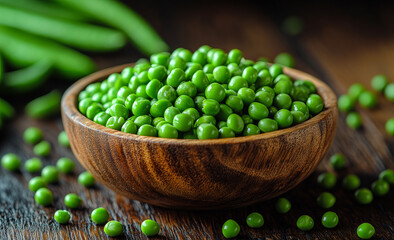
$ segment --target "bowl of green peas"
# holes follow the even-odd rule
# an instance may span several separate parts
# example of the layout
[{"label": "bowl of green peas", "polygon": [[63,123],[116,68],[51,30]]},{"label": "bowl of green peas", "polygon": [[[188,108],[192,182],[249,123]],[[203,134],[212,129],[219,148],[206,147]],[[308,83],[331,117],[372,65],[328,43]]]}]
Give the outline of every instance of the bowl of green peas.
[{"label": "bowl of green peas", "polygon": [[275,197],[293,188],[312,173],[329,148],[335,134],[338,113],[336,96],[326,84],[309,74],[276,64],[245,59],[239,49],[233,49],[227,53],[220,49],[203,46],[194,52],[180,48],[171,53],[159,53],[133,63],[114,67],[97,72],[82,79],[68,89],[62,98],[62,118],[74,154],[84,167],[96,178],[111,189],[127,197],[162,207],[192,209],[213,209],[243,206]]}]

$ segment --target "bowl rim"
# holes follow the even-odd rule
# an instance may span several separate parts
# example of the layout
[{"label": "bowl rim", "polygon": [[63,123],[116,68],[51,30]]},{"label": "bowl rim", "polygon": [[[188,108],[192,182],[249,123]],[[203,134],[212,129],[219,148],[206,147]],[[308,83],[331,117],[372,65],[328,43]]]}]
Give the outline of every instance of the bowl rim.
[{"label": "bowl rim", "polygon": [[113,73],[119,73],[126,67],[133,66],[133,63],[128,63],[104,69],[91,74],[77,81],[67,89],[62,98],[61,105],[61,109],[63,117],[66,116],[71,120],[84,127],[101,132],[108,135],[137,141],[157,143],[163,143],[175,145],[207,145],[230,144],[237,144],[251,141],[262,140],[277,137],[304,129],[308,127],[316,124],[330,116],[333,112],[337,113],[337,100],[336,96],[330,87],[325,83],[313,76],[302,71],[286,67],[283,67],[283,72],[294,79],[301,79],[311,81],[316,87],[318,94],[322,97],[324,104],[324,108],[322,112],[304,122],[288,128],[280,129],[270,132],[257,134],[257,135],[229,138],[207,139],[203,140],[197,139],[175,139],[145,136],[141,136],[136,134],[126,133],[121,131],[108,128],[92,121],[79,112],[77,108],[77,102],[79,93],[91,83],[102,81],[108,76]]}]

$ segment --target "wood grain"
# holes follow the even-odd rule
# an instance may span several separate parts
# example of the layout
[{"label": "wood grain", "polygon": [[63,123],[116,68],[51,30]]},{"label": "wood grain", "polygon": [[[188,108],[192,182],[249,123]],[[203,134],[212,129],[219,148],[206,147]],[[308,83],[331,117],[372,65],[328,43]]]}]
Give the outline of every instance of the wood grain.
[{"label": "wood grain", "polygon": [[[382,125],[387,118],[394,117],[393,105],[379,98],[379,108],[373,111],[357,109],[362,115],[364,122],[363,129],[356,131],[349,129],[345,123],[345,115],[340,112],[336,135],[333,144],[315,172],[298,186],[284,195],[292,202],[293,209],[286,215],[277,214],[273,208],[274,199],[238,209],[215,211],[182,211],[161,208],[128,199],[117,194],[97,182],[97,188],[87,189],[78,184],[75,176],[61,176],[60,184],[48,186],[55,193],[55,204],[45,209],[37,205],[27,187],[28,180],[34,176],[25,172],[10,174],[0,167],[0,239],[109,239],[103,231],[103,227],[92,224],[89,218],[90,211],[99,206],[106,206],[112,218],[121,222],[125,230],[121,239],[147,239],[140,231],[139,224],[148,217],[155,220],[162,226],[159,236],[151,239],[224,239],[221,233],[222,223],[231,217],[241,225],[240,239],[323,239],[358,239],[355,228],[363,222],[370,222],[376,228],[375,240],[394,239],[394,210],[393,205],[394,191],[381,198],[375,198],[372,204],[363,207],[356,203],[352,193],[341,189],[341,180],[347,173],[354,173],[361,177],[362,187],[369,187],[382,169],[389,168],[394,169],[394,139],[386,134]],[[350,84],[361,81],[368,85],[368,79],[376,73],[387,74],[393,82],[394,70],[391,66],[393,47],[394,3],[389,1],[348,3],[343,1],[309,1],[301,3],[288,1],[254,2],[240,1],[223,3],[208,1],[198,3],[150,1],[135,2],[129,4],[139,13],[151,22],[173,49],[180,46],[193,49],[203,44],[229,49],[235,47],[241,49],[248,58],[268,57],[272,60],[278,52],[287,51],[295,56],[297,68],[316,76],[327,83],[337,95],[345,92]],[[8,152],[15,152],[24,160],[34,156],[31,146],[23,143],[22,134],[27,127],[34,125],[44,130],[45,139],[52,143],[53,149],[50,157],[43,159],[45,165],[54,165],[57,159],[64,156],[74,158],[71,150],[58,146],[56,137],[63,128],[59,117],[45,121],[34,121],[22,113],[26,102],[54,87],[66,89],[68,83],[61,83],[56,78],[52,80],[35,94],[10,99],[17,107],[18,115],[0,134],[0,156]],[[338,151],[347,157],[347,168],[337,173],[338,183],[330,192],[336,196],[337,202],[331,210],[339,215],[340,223],[335,229],[324,229],[320,223],[321,216],[326,210],[319,208],[316,203],[316,196],[325,190],[317,187],[316,176],[323,171],[333,171],[327,159]],[[79,194],[83,200],[83,209],[71,211],[73,219],[69,225],[61,226],[53,222],[52,215],[56,210],[65,208],[62,198],[71,191]],[[142,56],[130,45],[121,51],[115,53],[93,56],[100,69],[136,60]],[[288,37],[279,31],[283,18],[289,15],[300,16],[305,22],[305,31],[300,37]],[[262,212],[266,224],[260,229],[249,229],[245,222],[246,215],[254,211]],[[309,232],[301,232],[294,224],[301,214],[308,214],[315,219],[315,228]],[[83,167],[76,161],[76,175],[84,171]]]}]

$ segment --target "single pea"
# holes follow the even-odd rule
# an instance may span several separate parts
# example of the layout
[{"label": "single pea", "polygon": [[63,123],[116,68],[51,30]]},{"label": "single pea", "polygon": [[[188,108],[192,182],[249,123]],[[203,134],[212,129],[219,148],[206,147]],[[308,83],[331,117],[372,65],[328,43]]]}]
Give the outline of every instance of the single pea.
[{"label": "single pea", "polygon": [[291,113],[293,117],[293,122],[294,124],[298,124],[303,122],[307,120],[309,116],[309,114],[306,114],[302,112],[298,111],[291,111]]},{"label": "single pea", "polygon": [[258,76],[258,72],[257,71],[254,67],[250,66],[248,67],[247,67],[243,70],[242,77],[246,80],[248,84],[254,84],[256,81]]},{"label": "single pea", "polygon": [[394,185],[394,171],[390,169],[387,169],[383,171],[379,174],[379,179],[381,179],[387,182],[392,185]]},{"label": "single pea", "polygon": [[81,113],[85,115],[88,107],[93,103],[92,99],[90,98],[86,98],[82,100],[81,100],[78,105],[78,108]]},{"label": "single pea", "polygon": [[213,69],[213,76],[216,82],[221,83],[226,83],[231,76],[231,74],[229,70],[226,66],[218,66]]},{"label": "single pea", "polygon": [[306,103],[311,113],[315,115],[319,113],[323,110],[324,106],[323,100],[322,99],[319,95],[315,94],[311,94],[308,98]]},{"label": "single pea", "polygon": [[341,95],[338,99],[338,109],[343,112],[349,112],[354,109],[354,102],[353,98],[348,95],[349,94],[343,94],[345,95]]},{"label": "single pea", "polygon": [[385,88],[389,82],[387,76],[383,75],[375,75],[371,80],[371,85],[373,89],[379,92],[383,92]]},{"label": "single pea", "polygon": [[389,183],[384,180],[380,179],[375,181],[374,181],[371,186],[371,188],[373,192],[376,196],[382,196],[386,195],[389,191],[390,190],[390,186]]},{"label": "single pea", "polygon": [[249,88],[241,88],[240,90],[239,88],[237,95],[243,100],[244,104],[244,105],[248,105],[255,101],[256,96],[255,91]]},{"label": "single pea", "polygon": [[136,99],[138,98],[136,94],[131,94],[126,98],[125,102],[125,106],[131,111],[132,111],[132,107]]},{"label": "single pea", "polygon": [[236,133],[238,134],[242,132],[244,128],[244,123],[242,117],[241,117],[237,114],[232,114],[228,117],[227,122],[227,126],[231,129]]},{"label": "single pea", "polygon": [[308,97],[309,97],[310,92],[308,88],[309,87],[303,86],[298,86],[296,87],[292,87],[291,90],[290,95],[294,101],[297,101],[306,102]]},{"label": "single pea", "polygon": [[157,117],[155,118],[154,118],[152,122],[153,126],[155,126],[156,127],[160,122],[165,121],[164,117]]},{"label": "single pea", "polygon": [[58,160],[56,165],[60,172],[67,174],[69,174],[73,172],[75,168],[75,163],[69,158],[67,158],[63,157]]},{"label": "single pea", "polygon": [[200,125],[199,125],[197,129],[197,135],[198,139],[217,139],[219,135],[219,132],[215,125],[213,125],[208,123],[204,123]]},{"label": "single pea", "polygon": [[122,126],[121,131],[127,133],[136,134],[137,132],[137,125],[131,120],[127,120]]},{"label": "single pea", "polygon": [[160,65],[158,66],[150,67],[147,74],[150,80],[157,79],[160,81],[164,81],[164,80],[167,76],[167,71],[165,67]]},{"label": "single pea", "polygon": [[160,226],[156,221],[149,219],[145,220],[141,223],[141,230],[145,235],[149,237],[154,236],[155,236],[159,233],[160,229]]},{"label": "single pea", "polygon": [[[157,101],[150,107],[150,113],[152,116],[153,117],[163,117],[164,115],[165,110],[170,107],[172,107],[172,106],[171,102],[166,99],[161,99]],[[181,95],[184,96],[186,95]],[[194,101],[193,104],[194,106]],[[146,116],[145,114],[144,116]]]},{"label": "single pea", "polygon": [[258,121],[267,117],[268,117],[269,113],[269,112],[268,108],[264,105],[258,102],[254,102],[250,104],[248,108],[248,113],[252,119],[256,120]]},{"label": "single pea", "polygon": [[192,117],[193,122],[197,120],[200,116],[200,114],[197,109],[193,108],[187,108],[189,109],[185,109],[182,113],[186,114]]},{"label": "single pea", "polygon": [[317,202],[318,206],[322,207],[323,208],[328,209],[335,205],[336,200],[335,196],[328,192],[324,192],[320,194],[319,195],[317,198]]},{"label": "single pea", "polygon": [[268,118],[264,118],[266,119],[261,119],[258,124],[258,126],[263,133],[274,131],[278,129],[278,124],[275,120]]},{"label": "single pea", "polygon": [[295,101],[292,103],[291,110],[294,111],[298,111],[304,113],[305,115],[309,115],[309,109],[305,103],[300,101]]},{"label": "single pea", "polygon": [[139,127],[146,124],[151,125],[152,123],[152,117],[148,115],[141,115],[143,116],[139,116],[135,118],[134,123]]},{"label": "single pea", "polygon": [[271,93],[263,91],[258,91],[255,96],[255,101],[263,104],[267,107],[269,107],[273,104],[274,98],[274,97]]},{"label": "single pea", "polygon": [[193,98],[194,97],[195,97],[197,93],[197,89],[196,84],[195,86],[193,82],[189,82],[183,82],[178,86],[176,91],[178,95],[178,96],[185,95],[186,95]]},{"label": "single pea", "polygon": [[209,81],[207,77],[205,72],[203,70],[199,70],[194,73],[194,74],[191,81],[196,87],[198,92],[204,92],[206,88],[209,84]]},{"label": "single pea", "polygon": [[[170,55],[170,54],[166,52],[161,52],[163,53],[159,53],[151,55],[150,60],[151,63],[154,64],[165,66],[167,66],[169,61]],[[123,74],[123,71],[122,72]]]},{"label": "single pea", "polygon": [[177,139],[178,137],[178,132],[176,128],[173,125],[169,124],[165,124],[158,128],[158,136],[164,138],[173,138]]},{"label": "single pea", "polygon": [[220,111],[220,106],[219,102],[213,99],[207,99],[203,101],[202,110],[205,114],[214,116],[218,114]]},{"label": "single pea", "polygon": [[332,167],[336,170],[339,170],[344,168],[346,164],[346,159],[343,154],[337,153],[330,157],[330,163]]},{"label": "single pea", "polygon": [[166,121],[170,123],[172,123],[175,116],[176,115],[181,113],[179,109],[175,107],[169,107],[165,110],[164,115],[165,122]]},{"label": "single pea", "polygon": [[244,129],[243,134],[243,136],[250,136],[260,134],[260,130],[258,126],[254,124],[247,124]]},{"label": "single pea", "polygon": [[282,67],[280,65],[276,64],[272,64],[269,69],[270,74],[274,80],[278,75],[279,75],[283,73]]},{"label": "single pea", "polygon": [[364,92],[366,90],[364,86],[360,83],[354,83],[356,84],[352,84],[349,88],[348,91],[348,95],[355,100],[357,100],[363,91]]},{"label": "single pea", "polygon": [[238,96],[233,95],[229,95],[225,101],[225,104],[229,106],[234,112],[239,112],[243,110],[244,104],[242,99]]},{"label": "single pea", "polygon": [[9,154],[5,154],[1,159],[1,163],[2,167],[8,170],[9,171],[18,171],[21,165],[21,161],[19,157],[16,154],[12,153],[7,153]]},{"label": "single pea", "polygon": [[350,112],[347,116],[346,119],[346,123],[348,126],[349,127],[356,130],[357,129],[359,129],[362,125],[362,119],[360,115],[358,113],[354,112]]},{"label": "single pea", "polygon": [[336,177],[333,173],[329,172],[324,172],[326,173],[321,173],[317,178],[318,185],[326,189],[330,189],[334,187],[336,183],[337,180]]},{"label": "single pea", "polygon": [[291,203],[288,199],[284,198],[281,198],[277,199],[277,200],[275,204],[275,208],[278,213],[284,214],[290,211],[291,207]]},{"label": "single pea", "polygon": [[187,79],[191,79],[193,77],[194,73],[198,71],[198,70],[202,70],[203,69],[201,65],[197,63],[187,63],[188,66],[185,72],[185,78]]},{"label": "single pea", "polygon": [[186,63],[182,58],[178,57],[174,57],[170,59],[168,66],[168,70],[171,71],[176,68],[181,68],[179,69],[185,70],[187,66]]},{"label": "single pea", "polygon": [[244,69],[250,66],[252,66],[256,63],[252,60],[251,60],[243,58],[241,61],[242,62],[238,65],[243,69]]},{"label": "single pea", "polygon": [[358,176],[357,176],[353,174],[348,174],[350,175],[345,176],[343,180],[342,185],[345,189],[351,191],[355,190],[360,186],[361,182]]},{"label": "single pea", "polygon": [[263,87],[266,86],[271,86],[273,83],[273,79],[268,69],[263,69],[260,71],[259,72],[255,83],[257,88]]},{"label": "single pea", "polygon": [[184,62],[190,62],[192,58],[192,52],[191,54],[190,50],[186,49],[181,49],[178,54],[177,56],[180,57],[186,61]]},{"label": "single pea", "polygon": [[213,66],[217,67],[225,64],[227,60],[227,55],[223,50],[217,49],[213,54],[211,62]]},{"label": "single pea", "polygon": [[241,61],[243,55],[241,51],[238,49],[233,49],[228,53],[228,57],[227,62],[230,63],[234,63],[239,65]]},{"label": "single pea", "polygon": [[37,176],[31,179],[30,180],[28,184],[29,189],[33,192],[35,192],[39,189],[41,188],[45,188],[47,187],[47,183],[44,178],[40,177],[41,176]]},{"label": "single pea", "polygon": [[235,221],[231,219],[229,219],[223,224],[222,229],[222,233],[225,238],[233,238],[237,236],[238,236],[239,232],[240,232],[240,228],[239,224]]},{"label": "single pea", "polygon": [[58,136],[58,142],[61,146],[66,147],[70,147],[70,144],[69,139],[66,132],[65,131],[61,131]]},{"label": "single pea", "polygon": [[389,83],[386,87],[384,91],[384,96],[385,94],[386,99],[392,102],[394,102],[394,83]]},{"label": "single pea", "polygon": [[238,92],[239,89],[246,87],[248,87],[248,83],[243,77],[239,76],[236,76],[232,77],[228,84],[228,88],[231,90]]},{"label": "single pea", "polygon": [[194,122],[193,123],[193,118],[189,115],[184,113],[180,113],[180,114],[175,115],[173,121],[173,125],[178,131],[185,132],[189,131],[192,127]]},{"label": "single pea", "polygon": [[138,86],[135,93],[136,93],[137,96],[143,98],[148,99],[149,97],[147,93],[146,92],[146,86],[148,86],[144,84],[139,86]]},{"label": "single pea", "polygon": [[275,93],[278,94],[283,93],[288,94],[290,95],[293,89],[293,84],[291,80],[280,80],[275,84],[274,89]]},{"label": "single pea", "polygon": [[193,53],[191,60],[194,63],[198,63],[203,66],[206,64],[207,58],[206,53],[198,51],[197,51]]},{"label": "single pea", "polygon": [[55,221],[59,223],[60,224],[64,224],[68,223],[71,217],[70,213],[68,211],[64,210],[57,210],[54,215],[54,217]]},{"label": "single pea", "polygon": [[264,220],[263,216],[259,213],[257,212],[253,212],[247,216],[246,221],[247,225],[252,228],[259,228],[263,226],[264,224]]},{"label": "single pea", "polygon": [[[132,111],[133,115],[138,116],[145,115],[149,114],[151,105],[150,101],[146,99],[136,99],[133,104],[132,107]],[[171,102],[169,99],[163,97],[159,99],[166,99],[170,101]],[[170,98],[173,100],[175,100],[175,97],[174,99]],[[162,87],[161,89],[163,89]],[[176,93],[175,94],[176,96]]]},{"label": "single pea", "polygon": [[135,73],[137,73],[137,74],[141,72],[146,71],[150,68],[150,62],[149,64],[148,60],[142,58],[138,60],[135,65],[134,68]]},{"label": "single pea", "polygon": [[175,101],[174,106],[180,110],[181,111],[183,111],[189,108],[194,108],[195,106],[194,100],[189,96],[185,95],[180,95]]},{"label": "single pea", "polygon": [[109,118],[106,124],[106,127],[116,130],[121,130],[121,128],[125,122],[125,119],[122,117],[118,117],[114,116]]},{"label": "single pea", "polygon": [[51,149],[51,145],[46,141],[42,141],[40,142],[34,146],[33,151],[36,155],[43,157],[46,157],[50,155]]},{"label": "single pea", "polygon": [[260,60],[254,64],[253,67],[259,72],[264,69],[267,69],[268,71],[269,67],[269,66],[267,62],[263,61],[260,61]]},{"label": "single pea", "polygon": [[109,216],[108,212],[105,208],[101,207],[93,210],[91,214],[91,218],[94,223],[100,225],[105,223],[108,222]]},{"label": "single pea", "polygon": [[42,130],[36,127],[28,127],[24,132],[23,137],[25,142],[31,144],[35,144],[42,140],[43,136],[43,134]]},{"label": "single pea", "polygon": [[375,234],[375,230],[373,226],[369,223],[362,223],[362,224],[358,226],[357,231],[357,235],[362,239],[370,239]]},{"label": "single pea", "polygon": [[289,84],[293,84],[293,83],[290,77],[287,75],[283,73],[281,74],[280,74],[274,78],[274,80],[273,84],[276,85],[278,82],[283,81],[281,82],[285,81],[289,83]]},{"label": "single pea", "polygon": [[359,102],[362,107],[370,109],[374,108],[377,105],[378,101],[377,96],[373,93],[369,91],[365,91],[361,93],[358,99]]},{"label": "single pea", "polygon": [[200,47],[197,51],[202,52],[206,54],[212,49],[211,47],[207,45],[204,45]]},{"label": "single pea", "polygon": [[293,123],[293,117],[290,111],[286,109],[281,109],[276,112],[274,117],[276,122],[277,122],[279,127],[282,128],[286,128],[292,125]]},{"label": "single pea", "polygon": [[205,90],[205,97],[208,99],[212,99],[218,101],[216,102],[220,102],[223,101],[226,96],[225,92],[225,88],[221,85],[217,83],[211,83]]},{"label": "single pea", "polygon": [[94,177],[88,172],[86,171],[82,173],[78,176],[78,183],[85,187],[92,187],[95,183],[95,181]]},{"label": "single pea", "polygon": [[372,202],[373,200],[373,195],[371,191],[367,188],[359,188],[354,194],[355,197],[358,203],[363,204],[368,204]]},{"label": "single pea", "polygon": [[296,223],[297,226],[300,230],[305,231],[310,231],[314,226],[314,222],[313,218],[307,215],[303,215],[299,217]]},{"label": "single pea", "polygon": [[288,94],[284,93],[279,93],[281,94],[276,95],[274,99],[274,106],[275,106],[279,109],[290,109],[290,108],[292,105],[292,100],[290,96]]},{"label": "single pea", "polygon": [[64,199],[65,206],[71,209],[75,209],[80,207],[81,206],[82,200],[77,194],[73,193],[70,193],[66,195]]},{"label": "single pea", "polygon": [[226,126],[219,128],[219,138],[230,138],[235,137],[235,132],[230,128]]},{"label": "single pea", "polygon": [[231,78],[232,77],[236,76],[240,76],[242,75],[242,71],[240,67],[235,63],[229,63],[227,66],[228,69],[230,73]]},{"label": "single pea", "polygon": [[212,74],[215,68],[212,64],[208,63],[203,67],[203,71],[207,74],[210,73]]},{"label": "single pea", "polygon": [[149,136],[156,137],[158,133],[157,132],[156,128],[151,125],[145,124],[141,126],[138,129],[137,135],[144,136]]},{"label": "single pea", "polygon": [[29,172],[30,173],[36,173],[40,171],[41,171],[43,165],[41,160],[38,158],[31,158],[26,161],[24,165],[25,170]]},{"label": "single pea", "polygon": [[37,204],[44,206],[49,206],[53,201],[53,196],[52,192],[48,189],[44,187],[42,187],[35,192],[35,196],[34,197]]},{"label": "single pea", "polygon": [[185,73],[182,69],[176,68],[171,71],[166,80],[166,84],[167,84],[174,88],[179,86],[181,82],[185,79]]},{"label": "single pea", "polygon": [[104,232],[110,237],[116,237],[121,235],[122,233],[123,235],[123,227],[121,223],[117,221],[109,221],[104,227]]},{"label": "single pea", "polygon": [[295,61],[293,57],[288,53],[279,53],[275,58],[274,62],[277,64],[284,65],[282,66],[290,67],[290,68],[294,67],[295,63]]},{"label": "single pea", "polygon": [[128,97],[126,96],[128,96],[134,92],[129,88],[130,87],[124,86],[120,88],[117,93],[117,98],[124,100]]},{"label": "single pea", "polygon": [[[168,85],[164,85],[158,92],[157,97],[158,100],[162,99],[166,99],[172,103],[174,102],[177,96],[177,93],[174,88]],[[137,115],[133,113],[135,112],[132,113],[135,115]]]},{"label": "single pea", "polygon": [[335,228],[338,224],[339,220],[338,216],[335,212],[329,211],[325,213],[324,213],[321,220],[322,224],[325,228]]},{"label": "single pea", "polygon": [[394,136],[394,117],[392,118],[391,118],[388,120],[387,121],[385,125],[385,129],[388,134],[392,136]]},{"label": "single pea", "polygon": [[101,112],[104,111],[104,107],[99,103],[91,103],[93,104],[89,106],[86,111],[86,117],[91,120],[93,120],[96,115]]},{"label": "single pea", "polygon": [[47,183],[57,183],[59,180],[59,171],[57,167],[53,166],[47,166],[43,168],[41,172],[41,175]]}]

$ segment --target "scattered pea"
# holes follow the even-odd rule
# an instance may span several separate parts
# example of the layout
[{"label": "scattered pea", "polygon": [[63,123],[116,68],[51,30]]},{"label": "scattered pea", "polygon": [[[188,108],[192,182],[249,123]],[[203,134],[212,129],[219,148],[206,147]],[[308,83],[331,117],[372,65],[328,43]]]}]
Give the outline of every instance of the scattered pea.
[{"label": "scattered pea", "polygon": [[19,157],[16,154],[12,153],[7,153],[9,154],[5,154],[1,159],[1,163],[2,167],[8,170],[9,171],[18,171],[21,165],[21,161]]},{"label": "scattered pea", "polygon": [[392,118],[391,118],[388,120],[387,121],[385,125],[385,127],[386,131],[389,135],[394,136],[394,117]]},{"label": "scattered pea", "polygon": [[257,212],[253,212],[247,216],[246,221],[247,225],[252,228],[259,228],[263,226],[264,224],[264,220],[263,216],[259,213]]},{"label": "scattered pea", "polygon": [[352,112],[348,114],[346,118],[346,123],[348,126],[349,127],[353,129],[359,129],[362,125],[362,120],[361,116],[357,113],[356,112]]},{"label": "scattered pea", "polygon": [[358,99],[359,102],[362,107],[370,109],[374,108],[377,104],[378,103],[377,96],[373,93],[369,91],[365,91],[361,93]]},{"label": "scattered pea", "polygon": [[338,216],[335,212],[329,211],[325,213],[324,213],[321,220],[322,224],[325,228],[335,228],[338,224],[339,220]]},{"label": "scattered pea", "polygon": [[26,161],[24,165],[25,170],[29,172],[30,173],[36,173],[41,171],[43,165],[42,161],[38,158],[31,158]]},{"label": "scattered pea", "polygon": [[82,200],[78,195],[74,193],[69,193],[71,194],[67,194],[64,199],[65,206],[71,209],[79,208],[81,206]]},{"label": "scattered pea", "polygon": [[383,92],[387,85],[389,81],[388,80],[387,76],[383,75],[375,75],[371,80],[371,87],[375,90],[379,92]]},{"label": "scattered pea", "polygon": [[318,206],[322,207],[323,208],[328,209],[335,205],[336,200],[335,196],[328,192],[322,192],[317,198],[317,202]]},{"label": "scattered pea", "polygon": [[43,136],[43,134],[42,130],[36,127],[30,127],[25,130],[23,135],[24,141],[30,144],[35,144],[42,140]]},{"label": "scattered pea", "polygon": [[278,64],[280,64],[284,66],[292,68],[295,64],[295,60],[294,59],[290,54],[286,53],[279,53],[275,58],[274,62]]},{"label": "scattered pea", "polygon": [[47,166],[43,168],[41,172],[41,175],[47,183],[57,183],[59,180],[59,170],[54,166]]},{"label": "scattered pea", "polygon": [[281,198],[277,199],[277,200],[275,204],[275,208],[278,213],[284,214],[290,211],[291,207],[291,204],[289,200],[285,198]]},{"label": "scattered pea", "polygon": [[394,171],[390,169],[387,169],[383,171],[379,174],[379,179],[381,179],[387,182],[392,185],[394,185]]},{"label": "scattered pea", "polygon": [[39,189],[41,188],[45,188],[47,187],[47,183],[43,177],[38,176],[31,179],[28,184],[29,189],[33,192],[35,192]]},{"label": "scattered pea", "polygon": [[160,225],[155,221],[148,219],[146,220],[144,220],[141,224],[141,230],[145,235],[149,237],[154,236],[155,236],[159,233],[160,229]]},{"label": "scattered pea", "polygon": [[359,83],[354,83],[356,84],[353,84],[349,87],[348,92],[349,95],[352,99],[357,100],[363,91],[364,92],[366,90],[364,86],[365,85],[363,85]]},{"label": "scattered pea", "polygon": [[60,172],[67,174],[69,174],[73,172],[75,168],[75,163],[71,159],[63,157],[58,160],[56,165]]},{"label": "scattered pea", "polygon": [[394,83],[389,83],[386,87],[384,91],[384,96],[385,94],[386,99],[392,102],[394,102]]},{"label": "scattered pea", "polygon": [[44,206],[49,206],[53,201],[53,196],[52,192],[48,189],[44,187],[39,189],[35,192],[35,197],[34,197],[37,204]]},{"label": "scattered pea", "polygon": [[91,187],[95,184],[95,180],[94,177],[88,172],[86,171],[82,173],[78,176],[78,180],[79,184],[83,185],[85,187]]},{"label": "scattered pea", "polygon": [[91,214],[91,218],[94,223],[100,225],[105,223],[108,222],[109,216],[108,212],[105,208],[101,207],[93,210]]},{"label": "scattered pea", "polygon": [[357,176],[353,174],[348,174],[350,175],[345,176],[343,180],[342,185],[345,189],[351,191],[355,190],[360,186],[361,182],[358,176]]},{"label": "scattered pea", "polygon": [[362,224],[358,226],[357,231],[357,235],[362,239],[370,239],[375,234],[375,230],[373,226],[369,223],[362,223]]},{"label": "scattered pea", "polygon": [[346,164],[346,160],[344,156],[342,154],[338,153],[337,153],[332,156],[331,155],[330,162],[331,166],[336,170],[339,170],[344,168]]},{"label": "scattered pea", "polygon": [[104,227],[104,232],[110,237],[115,237],[120,236],[123,232],[123,227],[121,223],[117,221],[109,221]]},{"label": "scattered pea", "polygon": [[63,131],[59,133],[58,138],[58,143],[62,146],[66,147],[70,147],[70,143],[67,135],[65,131]]},{"label": "scattered pea", "polygon": [[354,109],[355,104],[354,103],[354,99],[347,94],[343,94],[345,95],[341,95],[338,99],[338,109],[342,112],[349,112]]},{"label": "scattered pea", "polygon": [[382,179],[381,179],[374,181],[371,186],[372,192],[377,196],[383,196],[387,194],[389,192],[390,188],[390,187],[389,183]]},{"label": "scattered pea", "polygon": [[237,236],[238,236],[239,232],[240,232],[240,228],[239,224],[235,221],[231,219],[229,219],[223,224],[222,229],[222,233],[225,238],[233,238]]},{"label": "scattered pea", "polygon": [[324,188],[326,189],[330,189],[334,187],[336,183],[336,177],[333,173],[327,172],[323,173],[322,173],[318,176],[317,181],[319,186]]},{"label": "scattered pea", "polygon": [[51,150],[51,146],[49,142],[45,141],[42,141],[40,142],[34,146],[33,151],[36,155],[43,157],[46,157],[50,155]]},{"label": "scattered pea", "polygon": [[303,215],[299,217],[296,223],[297,226],[300,230],[305,231],[310,231],[314,226],[314,221],[310,216],[306,215]]},{"label": "scattered pea", "polygon": [[57,210],[54,215],[54,217],[55,221],[59,223],[60,224],[64,224],[68,223],[71,217],[70,213],[68,211],[64,210]]},{"label": "scattered pea", "polygon": [[358,203],[366,205],[367,204],[371,203],[373,200],[373,195],[371,191],[367,188],[359,188],[354,194],[355,197]]}]

